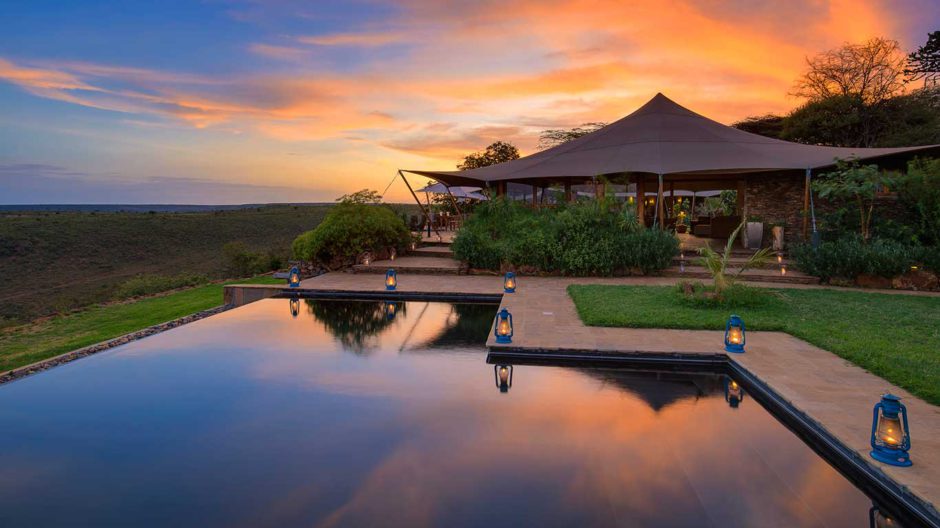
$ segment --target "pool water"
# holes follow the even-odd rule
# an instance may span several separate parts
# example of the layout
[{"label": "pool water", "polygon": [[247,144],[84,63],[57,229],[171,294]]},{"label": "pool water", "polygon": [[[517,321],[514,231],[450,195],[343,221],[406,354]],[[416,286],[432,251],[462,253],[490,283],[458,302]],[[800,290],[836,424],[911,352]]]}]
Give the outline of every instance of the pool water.
[{"label": "pool water", "polygon": [[497,307],[488,305],[413,302],[399,303],[268,299],[126,345],[0,387],[0,526],[92,525],[167,526],[867,526],[871,501],[747,395],[735,408],[725,398],[726,378],[717,374],[642,373],[630,370],[516,365],[503,388],[483,346]]}]

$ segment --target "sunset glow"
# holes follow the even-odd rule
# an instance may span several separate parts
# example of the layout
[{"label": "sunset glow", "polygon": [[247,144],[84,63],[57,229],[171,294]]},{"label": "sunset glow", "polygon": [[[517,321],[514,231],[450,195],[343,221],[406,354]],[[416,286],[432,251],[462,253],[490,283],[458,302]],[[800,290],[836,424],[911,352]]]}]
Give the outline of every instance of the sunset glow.
[{"label": "sunset glow", "polygon": [[[808,55],[878,35],[899,40],[905,51],[922,44],[940,9],[937,0],[888,1],[800,0],[786,3],[701,0],[662,2],[583,1],[447,2],[430,1],[322,3],[291,1],[232,0],[198,3],[77,2],[63,6],[34,1],[0,7],[5,29],[0,39],[0,203],[156,203],[235,203],[281,201],[330,201],[344,193],[367,187],[383,191],[399,168],[453,169],[462,156],[498,139],[514,142],[525,155],[534,152],[540,130],[621,118],[660,91],[684,106],[727,124],[750,115],[788,111],[800,102],[788,94]],[[409,199],[405,186],[393,184],[384,197],[389,202]]]}]

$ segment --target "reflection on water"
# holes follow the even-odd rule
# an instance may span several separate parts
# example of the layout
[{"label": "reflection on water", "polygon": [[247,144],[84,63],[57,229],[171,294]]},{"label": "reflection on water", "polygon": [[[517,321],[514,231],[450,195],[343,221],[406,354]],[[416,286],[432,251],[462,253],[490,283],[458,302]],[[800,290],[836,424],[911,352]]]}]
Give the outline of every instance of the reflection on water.
[{"label": "reflection on water", "polygon": [[731,406],[723,376],[630,372],[625,370],[488,364],[483,346],[495,315],[495,306],[412,303],[308,301],[295,318],[288,298],[261,301],[0,387],[0,524],[7,526],[83,525],[308,526],[863,526],[869,523],[871,502],[756,404]]}]

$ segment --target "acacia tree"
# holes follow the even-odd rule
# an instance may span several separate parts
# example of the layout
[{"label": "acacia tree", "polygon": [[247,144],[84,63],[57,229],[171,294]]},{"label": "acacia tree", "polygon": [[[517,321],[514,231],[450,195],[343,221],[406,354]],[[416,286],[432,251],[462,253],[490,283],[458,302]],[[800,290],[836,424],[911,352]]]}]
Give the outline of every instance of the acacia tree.
[{"label": "acacia tree", "polygon": [[858,97],[867,105],[875,105],[902,93],[904,88],[907,57],[902,53],[898,41],[877,37],[861,44],[846,43],[842,47],[827,51],[806,59],[808,70],[797,80],[792,94],[813,101],[823,100],[833,96]]},{"label": "acacia tree", "polygon": [[368,189],[363,189],[353,193],[345,194],[339,198],[335,201],[345,204],[376,204],[381,203],[382,197],[377,191]]},{"label": "acacia tree", "polygon": [[820,179],[813,182],[813,189],[818,192],[821,198],[831,198],[855,203],[858,209],[861,235],[864,240],[869,240],[871,236],[871,228],[872,216],[877,192],[894,184],[894,178],[878,169],[877,165],[860,165],[856,159],[837,160],[837,170],[832,172],[821,175]]},{"label": "acacia tree", "polygon": [[458,170],[468,170],[493,165],[507,161],[518,159],[520,156],[518,149],[509,142],[497,141],[486,147],[484,151],[470,154],[465,157],[463,162],[457,165]]},{"label": "acacia tree", "polygon": [[928,84],[937,85],[940,81],[940,31],[935,31],[928,34],[928,39],[926,43],[913,52],[908,55],[905,73],[910,81],[915,81],[923,78],[925,88]]},{"label": "acacia tree", "polygon": [[549,129],[541,132],[538,147],[539,150],[551,148],[594,132],[606,126],[609,123],[601,122],[589,122],[570,129]]}]

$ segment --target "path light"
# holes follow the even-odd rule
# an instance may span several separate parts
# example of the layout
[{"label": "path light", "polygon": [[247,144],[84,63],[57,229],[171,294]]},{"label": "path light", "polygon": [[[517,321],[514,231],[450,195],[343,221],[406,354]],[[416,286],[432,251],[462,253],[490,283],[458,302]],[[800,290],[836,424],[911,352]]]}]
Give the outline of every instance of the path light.
[{"label": "path light", "polygon": [[745,342],[745,325],[742,319],[736,315],[731,315],[727,322],[725,336],[724,340],[725,344],[725,351],[734,353],[743,353]]},{"label": "path light", "polygon": [[889,465],[905,467],[912,465],[908,452],[910,448],[910,440],[906,407],[900,402],[900,398],[891,394],[884,394],[879,402],[873,407],[873,418],[870,442],[872,447],[871,457]]},{"label": "path light", "polygon": [[412,241],[410,244],[410,249],[411,251],[415,251],[417,247],[417,245],[415,241]]},{"label": "path light", "polygon": [[785,276],[787,272],[786,268],[787,267],[782,265],[780,269],[782,277],[783,276]]},{"label": "path light", "polygon": [[363,254],[362,260],[362,264],[368,267],[371,263],[371,253],[367,252]]},{"label": "path light", "polygon": [[290,299],[289,304],[291,316],[295,318],[299,315],[300,307],[300,299],[296,297]]},{"label": "path light", "polygon": [[777,260],[778,264],[782,264],[783,259],[782,254],[778,253],[777,256]]},{"label": "path light", "polygon": [[744,391],[738,383],[729,377],[725,377],[724,383],[725,391],[725,399],[731,408],[737,408],[744,399]]},{"label": "path light", "polygon": [[510,271],[505,274],[504,281],[504,293],[514,293],[516,288],[516,281],[515,274]]},{"label": "path light", "polygon": [[395,269],[389,268],[385,275],[385,282],[386,290],[395,290],[397,285],[397,275]]},{"label": "path light", "polygon": [[392,301],[387,301],[385,305],[385,312],[387,320],[393,320],[397,313],[397,304]]},{"label": "path light", "polygon": [[501,393],[507,393],[512,385],[513,365],[494,365],[494,376],[496,385]]},{"label": "path light", "polygon": [[289,273],[288,280],[289,287],[294,288],[299,287],[301,279],[300,274],[299,267],[295,266],[290,269]]},{"label": "path light", "polygon": [[513,322],[511,313],[504,307],[497,315],[496,320],[495,333],[496,343],[511,343],[513,334]]},{"label": "path light", "polygon": [[395,260],[397,255],[397,251],[396,248],[392,247],[394,248],[390,248],[389,253],[389,257],[391,261],[394,261]]}]

